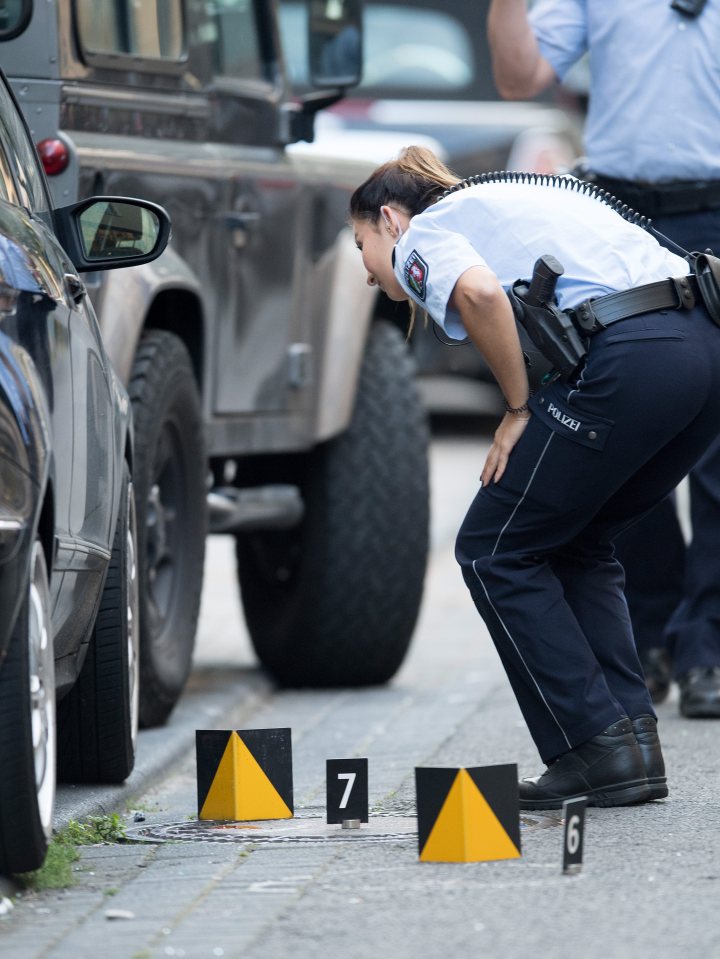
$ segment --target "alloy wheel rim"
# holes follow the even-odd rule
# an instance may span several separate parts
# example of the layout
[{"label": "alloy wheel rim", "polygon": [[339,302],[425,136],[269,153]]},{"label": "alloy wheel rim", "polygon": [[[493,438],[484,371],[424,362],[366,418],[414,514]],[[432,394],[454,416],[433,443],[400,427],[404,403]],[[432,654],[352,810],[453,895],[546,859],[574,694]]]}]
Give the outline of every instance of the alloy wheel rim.
[{"label": "alloy wheel rim", "polygon": [[136,740],[139,726],[139,582],[137,563],[136,515],[133,485],[130,483],[128,490],[128,520],[126,526],[126,594],[127,644],[129,697],[131,710],[131,733],[133,744]]},{"label": "alloy wheel rim", "polygon": [[55,690],[54,681],[54,652],[49,629],[49,590],[39,544],[35,544],[31,560],[32,578],[29,588],[28,633],[29,661],[29,684],[31,715],[31,725],[36,792],[41,825],[47,837],[51,834],[55,792],[56,764]]}]

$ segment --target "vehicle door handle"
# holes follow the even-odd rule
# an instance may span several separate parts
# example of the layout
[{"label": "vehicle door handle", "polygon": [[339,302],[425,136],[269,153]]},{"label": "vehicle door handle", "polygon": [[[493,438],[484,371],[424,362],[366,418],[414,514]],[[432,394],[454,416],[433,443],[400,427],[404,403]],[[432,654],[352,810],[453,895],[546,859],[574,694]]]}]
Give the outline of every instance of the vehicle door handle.
[{"label": "vehicle door handle", "polygon": [[86,287],[78,275],[68,273],[64,275],[64,281],[66,292],[74,304],[79,304],[86,295]]},{"label": "vehicle door handle", "polygon": [[244,249],[247,245],[253,232],[261,218],[260,214],[255,211],[229,211],[222,214],[222,219],[225,225],[230,232],[233,247],[238,250]]}]

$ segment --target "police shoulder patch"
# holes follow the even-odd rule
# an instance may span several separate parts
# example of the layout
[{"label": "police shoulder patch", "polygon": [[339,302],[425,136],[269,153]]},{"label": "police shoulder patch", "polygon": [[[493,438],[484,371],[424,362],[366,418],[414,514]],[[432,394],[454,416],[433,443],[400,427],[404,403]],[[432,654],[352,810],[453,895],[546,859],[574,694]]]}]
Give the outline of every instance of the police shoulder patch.
[{"label": "police shoulder patch", "polygon": [[426,296],[428,269],[428,265],[416,250],[413,250],[405,261],[404,268],[404,277],[406,282],[409,287],[420,299],[424,301]]}]

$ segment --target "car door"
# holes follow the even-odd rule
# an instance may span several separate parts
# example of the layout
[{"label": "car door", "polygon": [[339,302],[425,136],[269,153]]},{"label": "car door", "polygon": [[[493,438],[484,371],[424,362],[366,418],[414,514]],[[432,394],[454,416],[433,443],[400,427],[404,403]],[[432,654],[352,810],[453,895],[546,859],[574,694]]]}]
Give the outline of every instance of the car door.
[{"label": "car door", "polygon": [[[275,412],[287,410],[290,398],[289,351],[299,314],[293,293],[297,283],[297,255],[304,191],[281,145],[282,132],[278,124],[279,77],[268,74],[273,52],[267,50],[269,30],[259,30],[264,4],[245,0],[218,0],[210,5],[201,0],[188,0],[193,36],[204,38],[202,71],[209,99],[208,139],[227,174],[220,207],[215,212],[216,229],[211,267],[216,310],[222,316],[214,346],[214,413],[220,416],[254,411]],[[202,47],[194,45],[196,56]]]},{"label": "car door", "polygon": [[5,85],[0,83],[0,113],[7,168],[13,182],[16,201],[24,212],[25,226],[24,241],[32,256],[32,272],[43,293],[33,298],[16,330],[17,340],[27,351],[45,384],[51,424],[52,473],[55,525],[55,568],[53,621],[56,635],[56,657],[76,645],[77,631],[93,611],[82,607],[83,598],[93,596],[92,581],[103,575],[109,555],[113,465],[111,402],[97,324],[86,303],[83,284],[51,229],[50,200],[36,154]]}]

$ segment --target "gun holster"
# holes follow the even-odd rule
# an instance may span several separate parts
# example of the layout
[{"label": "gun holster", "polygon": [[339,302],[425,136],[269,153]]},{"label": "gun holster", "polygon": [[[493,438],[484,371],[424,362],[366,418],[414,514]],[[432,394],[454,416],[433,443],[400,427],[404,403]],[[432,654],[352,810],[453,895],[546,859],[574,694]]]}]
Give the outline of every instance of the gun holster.
[{"label": "gun holster", "polygon": [[694,259],[694,270],[701,298],[711,318],[716,324],[720,326],[720,258],[708,253],[698,254]]},{"label": "gun holster", "polygon": [[568,316],[557,308],[554,304],[532,305],[524,301],[530,287],[525,281],[517,280],[508,293],[516,321],[520,324],[539,351],[559,374],[561,379],[565,380],[569,379],[587,354],[587,346]]}]

